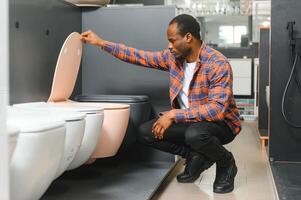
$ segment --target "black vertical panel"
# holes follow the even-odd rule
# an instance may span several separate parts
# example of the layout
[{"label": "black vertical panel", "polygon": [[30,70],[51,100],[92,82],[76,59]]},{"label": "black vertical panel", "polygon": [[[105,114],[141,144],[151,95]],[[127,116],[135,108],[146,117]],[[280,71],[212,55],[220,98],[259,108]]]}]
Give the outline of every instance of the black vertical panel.
[{"label": "black vertical panel", "polygon": [[[277,161],[301,161],[301,129],[293,128],[286,123],[281,113],[281,100],[286,83],[292,68],[292,57],[290,51],[288,33],[286,29],[287,23],[289,21],[296,21],[296,36],[301,38],[301,11],[300,13],[301,5],[301,0],[272,0],[271,11],[271,69],[270,84],[271,89],[270,94],[271,105],[270,112],[270,131],[269,156],[273,158]],[[286,111],[290,119],[296,123],[301,124],[301,119],[300,115],[301,111],[301,95],[297,88],[295,80],[293,80],[291,86],[288,91],[288,96],[286,99]],[[299,61],[297,68],[301,72],[301,62]],[[298,77],[301,78],[299,73]]]},{"label": "black vertical panel", "polygon": [[15,103],[33,101],[45,101],[49,97],[54,72],[58,55],[61,47],[66,37],[73,31],[81,31],[81,13],[80,9],[64,2],[60,0],[10,0],[9,4],[10,18],[9,16],[10,50],[10,101],[11,104]]},{"label": "black vertical panel", "polygon": [[[144,94],[150,96],[152,102],[156,110],[165,109],[170,106],[169,99],[169,76],[168,72],[152,69],[137,66],[123,62],[94,46],[86,45],[83,54],[82,66],[83,94]],[[94,10],[83,10],[82,23],[83,30],[91,29],[104,39],[140,49],[152,51],[160,51],[167,48],[167,39],[166,32],[169,22],[175,15],[175,7],[171,6],[146,6],[144,7],[124,7],[102,8]]]},{"label": "black vertical panel", "polygon": [[[266,96],[265,89],[266,87],[269,83],[269,50],[270,40],[269,42],[270,35],[269,37],[270,32],[269,29],[263,28],[260,31],[259,53],[259,96],[258,117],[258,126],[259,130],[265,129],[266,130],[268,129],[268,109],[266,101]],[[263,134],[267,133],[267,131],[261,131],[261,136],[268,136]]]}]

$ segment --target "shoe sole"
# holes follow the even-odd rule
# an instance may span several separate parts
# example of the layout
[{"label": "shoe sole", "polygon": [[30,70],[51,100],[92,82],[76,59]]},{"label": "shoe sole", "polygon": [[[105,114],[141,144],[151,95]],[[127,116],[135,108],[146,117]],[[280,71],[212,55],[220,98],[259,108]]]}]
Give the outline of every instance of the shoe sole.
[{"label": "shoe sole", "polygon": [[200,169],[196,176],[191,177],[190,179],[182,180],[178,180],[178,177],[177,180],[180,184],[181,183],[192,183],[199,178],[202,172],[206,170],[214,164],[215,163],[208,162],[206,166],[205,167]]},{"label": "shoe sole", "polygon": [[213,192],[216,193],[222,194],[227,193],[229,193],[233,191],[234,189],[234,183],[235,175],[236,177],[238,170],[236,166],[235,169],[235,170],[233,178],[233,185],[229,188],[225,190],[213,189]]},{"label": "shoe sole", "polygon": [[176,180],[180,183],[192,183],[200,177],[201,172],[202,173],[201,171],[198,175],[189,179],[183,180],[178,180],[178,179]]}]

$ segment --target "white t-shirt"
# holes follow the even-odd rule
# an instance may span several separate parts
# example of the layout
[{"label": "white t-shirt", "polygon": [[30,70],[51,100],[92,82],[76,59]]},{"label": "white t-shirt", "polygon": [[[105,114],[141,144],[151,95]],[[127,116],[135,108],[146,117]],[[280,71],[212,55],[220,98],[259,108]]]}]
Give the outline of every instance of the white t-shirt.
[{"label": "white t-shirt", "polygon": [[179,93],[177,97],[178,102],[181,109],[185,109],[189,108],[188,93],[189,88],[191,80],[192,80],[194,72],[194,70],[196,66],[196,62],[191,63],[187,63],[185,60],[183,68],[184,70],[184,76],[183,87],[181,91]]}]

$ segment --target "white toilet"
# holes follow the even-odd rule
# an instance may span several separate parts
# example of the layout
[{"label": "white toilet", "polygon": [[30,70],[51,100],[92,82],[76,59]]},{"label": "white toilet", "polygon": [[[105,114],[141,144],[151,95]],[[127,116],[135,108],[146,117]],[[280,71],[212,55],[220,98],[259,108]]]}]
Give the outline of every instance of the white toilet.
[{"label": "white toilet", "polygon": [[50,185],[56,173],[63,155],[64,150],[65,136],[66,131],[65,122],[61,121],[49,116],[49,112],[35,112],[31,111],[29,112],[8,106],[7,111],[7,126],[17,127],[20,131],[18,137],[18,141],[10,163],[10,196],[12,200],[35,200],[40,198]]},{"label": "white toilet", "polygon": [[69,106],[83,106],[96,107],[104,109],[104,114],[105,116],[100,136],[98,139],[96,148],[91,156],[92,160],[99,158],[114,156],[117,152],[122,142],[125,135],[129,119],[130,111],[130,107],[128,104],[110,103],[99,103],[77,102],[68,100],[70,97],[74,88],[80,65],[82,53],[82,44],[79,33],[73,32],[67,38],[62,47],[58,58],[55,72],[52,85],[51,93],[48,102],[58,105]]},{"label": "white toilet", "polygon": [[85,121],[86,115],[82,113],[69,111],[65,109],[59,109],[55,106],[50,105],[43,102],[36,102],[32,103],[28,103],[16,104],[13,106],[21,109],[32,110],[36,111],[37,110],[45,110],[50,112],[50,115],[58,118],[66,122],[66,134],[65,143],[64,154],[59,167],[55,176],[56,179],[59,176],[68,168],[70,164],[73,160],[76,154],[79,149],[83,139],[85,128]]},{"label": "white toilet", "polygon": [[86,123],[84,137],[81,145],[80,148],[72,162],[70,164],[68,168],[68,170],[74,169],[80,166],[86,162],[88,161],[95,149],[98,141],[101,135],[103,123],[104,121],[104,109],[100,107],[92,107],[76,106],[72,106],[68,105],[68,106],[57,105],[55,106],[68,108],[86,114]]},{"label": "white toilet", "polygon": [[[70,106],[65,106],[42,102],[32,102],[30,103],[16,104],[13,106],[24,109],[35,110],[47,110],[54,114],[64,112],[65,113],[67,112],[78,113],[79,116],[66,116],[64,117],[67,122],[67,129],[65,149],[65,158],[57,174],[57,176],[61,175],[66,169],[73,169],[78,167],[83,164],[89,159],[95,148],[100,134],[103,122],[104,114],[103,109],[98,107]],[[85,126],[82,126],[82,123],[75,123],[74,119],[77,118],[77,122],[79,117],[85,115]]]},{"label": "white toilet", "polygon": [[18,135],[20,131],[19,128],[9,125],[11,126],[7,126],[7,130],[9,145],[9,160],[11,160],[13,154],[16,146],[17,142]]}]

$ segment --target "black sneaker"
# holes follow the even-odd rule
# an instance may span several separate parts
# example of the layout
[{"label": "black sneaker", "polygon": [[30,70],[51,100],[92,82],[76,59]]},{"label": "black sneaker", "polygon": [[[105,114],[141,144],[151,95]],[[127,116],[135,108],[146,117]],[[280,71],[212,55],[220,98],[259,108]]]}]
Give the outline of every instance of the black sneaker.
[{"label": "black sneaker", "polygon": [[238,170],[236,164],[235,165],[235,160],[232,154],[229,151],[229,159],[227,165],[222,165],[221,163],[217,162],[216,167],[216,176],[213,187],[213,191],[216,193],[228,193],[233,191],[234,187],[234,179],[236,175]]},{"label": "black sneaker", "polygon": [[203,171],[207,169],[211,166],[212,166],[214,162],[204,159],[204,157],[198,154],[191,156],[186,159],[186,165],[184,170],[185,171],[178,175],[177,176],[177,181],[181,183],[191,183],[195,181],[200,175]]}]

